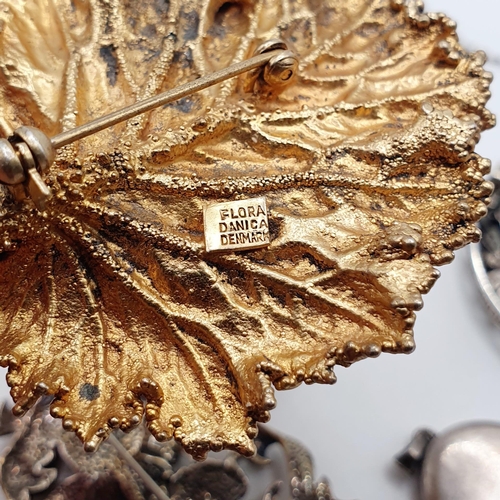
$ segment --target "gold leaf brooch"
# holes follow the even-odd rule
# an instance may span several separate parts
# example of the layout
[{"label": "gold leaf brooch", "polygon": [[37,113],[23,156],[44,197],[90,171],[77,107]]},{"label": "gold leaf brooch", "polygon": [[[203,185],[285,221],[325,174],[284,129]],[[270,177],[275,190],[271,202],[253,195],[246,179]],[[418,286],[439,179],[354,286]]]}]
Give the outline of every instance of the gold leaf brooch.
[{"label": "gold leaf brooch", "polygon": [[[140,3],[114,0],[3,0],[0,4],[0,130],[4,138],[4,164],[0,166],[0,349],[18,416],[29,409],[42,393],[55,396],[50,410],[92,450],[116,427],[127,430],[144,420],[159,441],[175,437],[195,458],[225,448],[252,455],[257,421],[266,421],[275,403],[273,388],[288,389],[303,383],[334,383],[333,368],[384,353],[412,352],[415,312],[439,275],[433,266],[451,262],[454,250],[480,237],[474,224],[483,214],[492,185],[482,179],[491,164],[473,152],[481,131],[494,126],[494,118],[485,108],[491,75],[483,70],[484,53],[467,54],[458,43],[454,23],[442,14],[424,14],[419,1],[359,0],[233,0],[144,0]],[[266,65],[161,106],[87,138],[64,145],[46,170],[37,159],[31,127],[55,138],[104,115],[246,61],[264,44],[279,38],[290,52],[277,54],[279,66]]]}]

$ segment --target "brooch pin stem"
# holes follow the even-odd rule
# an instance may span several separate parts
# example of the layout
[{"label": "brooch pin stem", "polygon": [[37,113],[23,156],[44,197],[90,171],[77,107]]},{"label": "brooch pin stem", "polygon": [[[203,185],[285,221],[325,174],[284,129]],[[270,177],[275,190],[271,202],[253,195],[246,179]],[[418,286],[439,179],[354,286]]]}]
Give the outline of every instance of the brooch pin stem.
[{"label": "brooch pin stem", "polygon": [[[173,89],[134,104],[66,132],[60,134],[52,138],[52,144],[57,149],[141,114],[181,99],[246,72],[264,67],[284,52],[293,56],[291,52],[280,48],[280,49],[258,54],[249,59],[235,64],[211,74],[179,86]],[[267,70],[272,74],[277,73],[277,69]],[[289,80],[292,75],[287,75]]]},{"label": "brooch pin stem", "polygon": [[55,158],[55,151],[60,148],[141,114],[183,98],[244,73],[250,72],[250,77],[245,83],[245,91],[249,92],[255,90],[255,85],[259,79],[267,86],[281,88],[289,84],[292,80],[298,65],[297,57],[288,50],[286,44],[280,40],[270,40],[258,46],[253,57],[165,92],[144,100],[57,135],[50,139],[37,128],[24,126],[17,129],[9,139],[0,139],[0,183],[10,187],[17,199],[21,199],[18,187],[21,183],[39,210],[43,211],[50,196],[50,191],[40,175],[49,168]]}]

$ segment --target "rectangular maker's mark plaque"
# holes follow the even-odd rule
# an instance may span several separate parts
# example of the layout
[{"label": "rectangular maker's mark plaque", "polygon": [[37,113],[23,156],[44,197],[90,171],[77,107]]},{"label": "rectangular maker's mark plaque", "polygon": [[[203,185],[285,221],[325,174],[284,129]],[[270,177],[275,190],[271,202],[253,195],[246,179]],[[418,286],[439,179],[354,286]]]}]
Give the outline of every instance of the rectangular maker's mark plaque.
[{"label": "rectangular maker's mark plaque", "polygon": [[204,227],[206,248],[207,252],[230,250],[244,250],[263,247],[270,244],[267,207],[265,197],[219,203],[204,208]]}]

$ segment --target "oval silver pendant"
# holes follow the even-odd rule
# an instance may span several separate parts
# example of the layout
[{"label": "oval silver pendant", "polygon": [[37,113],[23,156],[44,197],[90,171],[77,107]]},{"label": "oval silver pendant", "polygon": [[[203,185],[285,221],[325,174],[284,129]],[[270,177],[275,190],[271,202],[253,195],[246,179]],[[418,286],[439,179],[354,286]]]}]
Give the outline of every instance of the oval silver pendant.
[{"label": "oval silver pendant", "polygon": [[452,429],[438,436],[434,436],[430,431],[424,430],[417,432],[409,446],[398,458],[401,465],[413,472],[417,472],[420,476],[420,491],[422,500],[500,500],[500,423],[470,423]]}]

